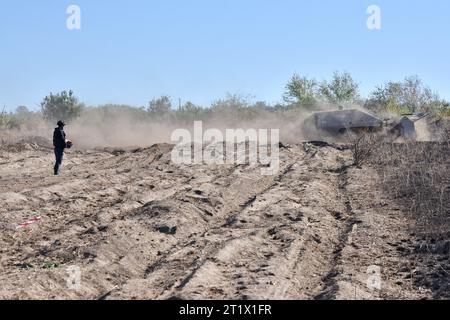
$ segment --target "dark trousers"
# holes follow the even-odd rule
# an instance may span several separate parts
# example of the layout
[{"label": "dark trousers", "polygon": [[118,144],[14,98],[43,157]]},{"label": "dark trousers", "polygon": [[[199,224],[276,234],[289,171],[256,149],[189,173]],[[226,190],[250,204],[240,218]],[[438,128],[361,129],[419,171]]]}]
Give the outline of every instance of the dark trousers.
[{"label": "dark trousers", "polygon": [[54,151],[56,160],[54,168],[54,173],[55,175],[59,175],[60,171],[60,168],[63,160],[64,150],[63,148],[55,148],[55,150]]}]

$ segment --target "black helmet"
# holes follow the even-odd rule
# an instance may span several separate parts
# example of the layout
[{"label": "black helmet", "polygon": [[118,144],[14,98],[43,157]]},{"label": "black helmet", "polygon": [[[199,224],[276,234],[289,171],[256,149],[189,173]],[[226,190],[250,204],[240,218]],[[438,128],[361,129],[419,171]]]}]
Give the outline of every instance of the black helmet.
[{"label": "black helmet", "polygon": [[65,126],[65,122],[61,120],[57,122],[57,125],[61,127],[64,127]]}]

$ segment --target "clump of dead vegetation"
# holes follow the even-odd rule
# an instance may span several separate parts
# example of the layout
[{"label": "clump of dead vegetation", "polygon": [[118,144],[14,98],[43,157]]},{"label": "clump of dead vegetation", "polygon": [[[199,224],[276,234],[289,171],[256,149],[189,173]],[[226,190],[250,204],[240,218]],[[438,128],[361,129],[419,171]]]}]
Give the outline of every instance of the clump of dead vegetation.
[{"label": "clump of dead vegetation", "polygon": [[353,159],[353,165],[360,168],[369,161],[374,153],[382,142],[384,137],[377,133],[369,131],[361,131],[359,132],[351,132],[347,133],[346,142],[348,148],[352,151]]}]

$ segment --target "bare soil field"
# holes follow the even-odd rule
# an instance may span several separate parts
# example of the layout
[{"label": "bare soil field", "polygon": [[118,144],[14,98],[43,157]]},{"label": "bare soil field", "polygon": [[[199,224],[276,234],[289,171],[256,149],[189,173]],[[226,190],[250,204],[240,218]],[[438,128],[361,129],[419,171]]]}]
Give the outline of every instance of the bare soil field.
[{"label": "bare soil field", "polygon": [[[352,151],[345,146],[309,143],[283,145],[280,151],[280,172],[274,176],[262,176],[258,166],[237,166],[175,165],[171,160],[172,145],[158,144],[147,148],[127,149],[69,150],[65,156],[61,177],[52,176],[54,158],[51,147],[42,139],[32,144],[22,143],[3,147],[0,151],[0,299],[417,299],[450,298],[450,251],[449,232],[435,237],[417,230],[417,218],[411,214],[410,195],[391,192],[386,186],[385,167],[395,171],[398,164],[385,162],[360,168],[353,166]],[[81,270],[81,287],[76,291],[67,287],[68,269],[74,265]],[[381,272],[380,290],[368,287],[371,266],[378,266]],[[35,216],[41,217],[40,221],[19,230],[17,226]],[[444,188],[442,192],[446,196],[450,191]]]}]

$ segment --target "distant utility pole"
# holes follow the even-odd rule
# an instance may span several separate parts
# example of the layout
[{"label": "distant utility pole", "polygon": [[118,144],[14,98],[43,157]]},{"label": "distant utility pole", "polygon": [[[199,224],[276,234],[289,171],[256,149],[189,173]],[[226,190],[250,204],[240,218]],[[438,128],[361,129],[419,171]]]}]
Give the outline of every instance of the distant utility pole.
[{"label": "distant utility pole", "polygon": [[179,99],[179,111],[181,108],[182,104],[182,100],[180,97]]}]

